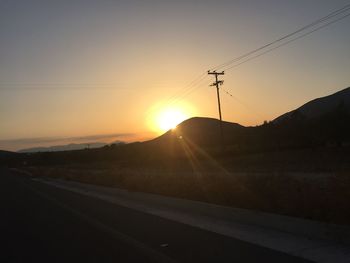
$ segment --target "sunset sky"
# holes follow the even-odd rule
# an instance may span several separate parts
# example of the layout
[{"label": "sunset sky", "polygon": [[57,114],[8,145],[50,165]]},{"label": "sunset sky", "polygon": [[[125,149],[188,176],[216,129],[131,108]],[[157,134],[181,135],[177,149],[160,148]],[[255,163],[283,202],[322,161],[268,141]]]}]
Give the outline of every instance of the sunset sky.
[{"label": "sunset sky", "polygon": [[[32,146],[51,145],[73,142],[127,140],[141,140],[157,136],[168,127],[164,121],[170,115],[180,119],[195,116],[218,117],[215,88],[207,86],[214,80],[209,76],[204,76],[193,91],[189,94],[190,83],[211,68],[250,51],[293,31],[349,3],[345,0],[274,0],[206,1],[182,0],[172,1],[62,0],[58,1],[0,0],[0,149],[15,150]],[[223,88],[236,97],[231,97],[222,90],[222,107],[224,120],[249,125],[261,124],[265,120],[270,120],[314,98],[324,96],[350,86],[350,17],[308,36],[226,72]]]}]

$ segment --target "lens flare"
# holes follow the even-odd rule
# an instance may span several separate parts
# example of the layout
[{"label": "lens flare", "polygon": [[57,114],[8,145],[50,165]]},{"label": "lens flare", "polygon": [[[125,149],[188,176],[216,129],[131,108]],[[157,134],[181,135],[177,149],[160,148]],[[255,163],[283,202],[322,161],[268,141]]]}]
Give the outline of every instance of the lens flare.
[{"label": "lens flare", "polygon": [[167,131],[171,129],[175,129],[177,125],[188,118],[188,117],[189,116],[179,109],[168,109],[166,110],[161,112],[158,116],[156,122],[158,126],[158,127],[162,132]]}]

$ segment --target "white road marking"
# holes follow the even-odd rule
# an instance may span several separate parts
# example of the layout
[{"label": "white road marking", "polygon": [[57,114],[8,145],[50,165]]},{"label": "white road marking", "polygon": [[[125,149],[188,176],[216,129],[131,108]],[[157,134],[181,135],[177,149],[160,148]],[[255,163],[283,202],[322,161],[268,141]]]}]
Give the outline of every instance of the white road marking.
[{"label": "white road marking", "polygon": [[93,218],[92,218],[84,213],[80,212],[68,205],[63,203],[52,197],[44,193],[39,191],[33,187],[25,183],[21,182],[23,185],[41,197],[48,200],[53,203],[66,210],[97,228],[98,229],[113,236],[117,240],[121,241],[136,248],[147,256],[155,262],[168,263],[176,263],[177,261],[160,252],[129,236],[120,232],[109,226],[108,226]]},{"label": "white road marking", "polygon": [[[245,224],[229,219],[213,217],[185,209],[181,209],[180,205],[175,205],[179,200],[175,198],[162,197],[151,194],[129,192],[125,190],[89,185],[70,181],[33,179],[56,187],[97,198],[109,202],[161,217],[227,236],[272,249],[320,263],[350,263],[350,250],[349,246],[338,244],[330,241],[318,239],[310,239],[306,237],[255,225],[249,224]],[[208,205],[209,210],[215,208],[219,209],[221,206]],[[182,204],[187,202],[192,204],[197,202],[181,200]],[[150,200],[155,202],[147,202]]]}]

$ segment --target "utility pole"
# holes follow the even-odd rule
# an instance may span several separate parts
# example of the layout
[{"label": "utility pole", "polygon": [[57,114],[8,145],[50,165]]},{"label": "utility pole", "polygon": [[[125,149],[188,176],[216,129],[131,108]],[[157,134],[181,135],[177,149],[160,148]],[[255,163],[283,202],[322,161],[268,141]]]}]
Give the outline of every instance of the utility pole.
[{"label": "utility pole", "polygon": [[215,75],[215,82],[210,85],[211,86],[215,86],[217,91],[218,108],[220,121],[220,135],[221,147],[223,150],[224,146],[223,128],[222,122],[221,105],[220,101],[220,97],[219,86],[223,84],[224,81],[222,80],[218,80],[218,76],[220,75],[224,75],[224,71],[220,72],[212,71],[208,70],[208,75]]}]

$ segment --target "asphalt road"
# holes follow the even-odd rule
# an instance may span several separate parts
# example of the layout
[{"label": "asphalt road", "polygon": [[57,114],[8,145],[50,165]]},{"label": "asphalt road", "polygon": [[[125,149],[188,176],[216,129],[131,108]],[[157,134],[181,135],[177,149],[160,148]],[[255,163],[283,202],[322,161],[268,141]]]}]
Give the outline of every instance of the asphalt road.
[{"label": "asphalt road", "polygon": [[34,181],[28,177],[0,168],[0,262],[147,262],[270,262],[309,262],[292,256],[214,233],[123,207],[90,197],[77,194]]}]

